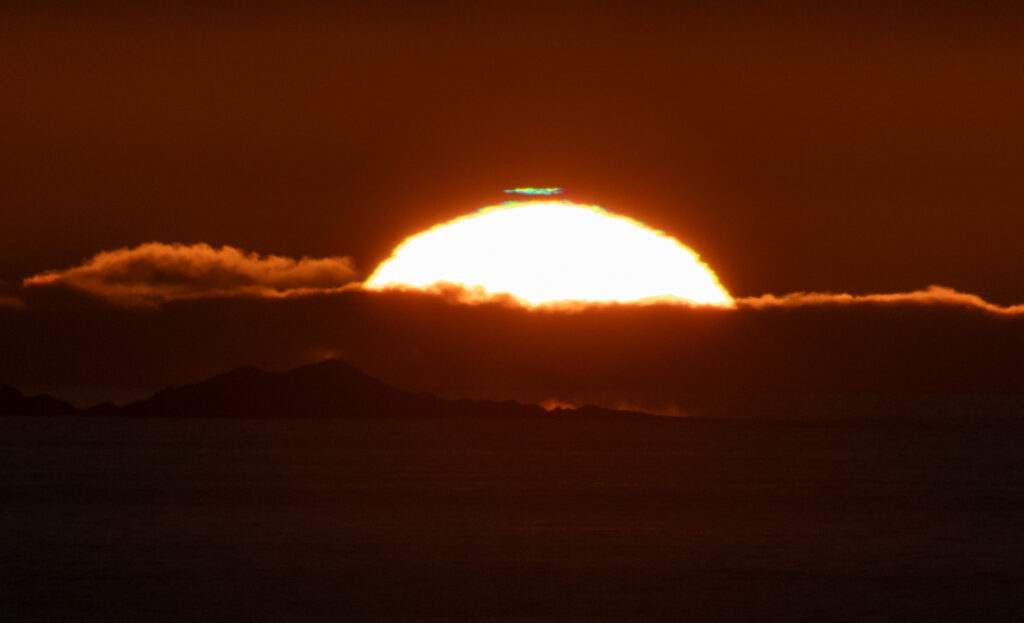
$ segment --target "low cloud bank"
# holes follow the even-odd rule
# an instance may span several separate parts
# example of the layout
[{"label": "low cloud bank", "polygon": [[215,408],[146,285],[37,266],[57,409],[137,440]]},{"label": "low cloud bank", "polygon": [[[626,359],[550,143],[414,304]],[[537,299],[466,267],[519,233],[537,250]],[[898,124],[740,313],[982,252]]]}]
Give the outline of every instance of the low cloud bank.
[{"label": "low cloud bank", "polygon": [[[785,415],[791,407],[818,412],[891,412],[904,406],[941,412],[945,403],[913,403],[918,395],[984,391],[999,405],[1005,395],[1019,396],[1006,408],[1020,414],[1019,397],[1024,395],[1024,314],[989,313],[974,306],[903,304],[836,304],[727,309],[671,306],[594,306],[570,314],[500,305],[460,305],[423,292],[367,292],[354,287],[330,296],[208,298],[164,306],[159,313],[139,313],[135,307],[80,304],[59,298],[3,313],[0,332],[0,382],[27,387],[111,387],[111,399],[193,382],[244,364],[280,370],[337,355],[383,380],[406,389],[456,397],[545,401],[627,407],[668,414],[736,414],[770,412]],[[868,392],[877,397],[847,405],[830,398],[848,392]],[[805,408],[783,399],[778,392],[807,394]],[[893,392],[906,394],[910,403],[884,403]]]},{"label": "low cloud bank", "polygon": [[973,308],[996,314],[1007,315],[1024,315],[1024,304],[1002,306],[986,301],[978,295],[960,292],[950,288],[933,285],[925,289],[908,292],[898,293],[855,295],[843,293],[813,292],[797,292],[779,296],[768,294],[756,297],[749,297],[734,299],[738,308],[759,309],[778,307],[799,307],[858,304],[905,305],[916,305],[931,306],[944,305]]},{"label": "low cloud bank", "polygon": [[134,247],[101,252],[78,266],[63,270],[49,271],[26,278],[23,287],[63,286],[127,306],[155,306],[170,300],[232,297],[283,298],[343,291],[358,277],[351,257],[303,258],[298,259],[272,255],[262,256],[229,246],[216,248],[204,243],[189,245],[153,242]]},{"label": "low cloud bank", "polygon": [[0,308],[20,308],[24,307],[24,303],[20,298],[6,293],[10,291],[7,281],[0,279]]},{"label": "low cloud bank", "polygon": [[[171,300],[245,297],[275,299],[333,293],[357,289],[418,292],[436,296],[449,303],[470,305],[489,304],[552,311],[574,311],[611,306],[665,306],[708,307],[673,297],[654,297],[630,303],[563,301],[532,305],[506,293],[491,293],[481,287],[441,282],[425,287],[390,285],[383,287],[366,287],[360,282],[352,257],[294,258],[272,255],[264,256],[229,246],[216,248],[204,243],[188,245],[153,242],[133,247],[101,252],[77,266],[62,270],[47,271],[24,279],[23,288],[63,287],[82,292],[128,307],[152,307]],[[1024,304],[1004,306],[989,302],[977,295],[962,292],[946,287],[933,285],[921,290],[894,293],[856,294],[825,292],[795,292],[782,295],[768,294],[734,299],[734,309],[749,310],[857,305],[948,306],[967,308],[1004,316],[1024,315]],[[24,307],[23,301],[17,297],[0,295],[0,307]]]},{"label": "low cloud bank", "polygon": [[365,287],[370,291],[382,291],[420,293],[436,296],[451,304],[476,305],[493,304],[544,311],[562,311],[573,312],[604,307],[628,306],[632,307],[667,306],[708,309],[758,309],[848,305],[945,306],[968,308],[1000,315],[1024,315],[1024,304],[1002,306],[985,300],[978,295],[961,292],[948,287],[933,285],[924,289],[907,292],[866,294],[861,295],[829,292],[795,292],[782,295],[768,294],[757,296],[735,298],[732,305],[722,306],[702,304],[672,296],[656,296],[629,302],[565,300],[531,304],[507,293],[492,293],[480,286],[470,286],[447,282],[439,282],[428,286],[409,286],[398,284]]}]

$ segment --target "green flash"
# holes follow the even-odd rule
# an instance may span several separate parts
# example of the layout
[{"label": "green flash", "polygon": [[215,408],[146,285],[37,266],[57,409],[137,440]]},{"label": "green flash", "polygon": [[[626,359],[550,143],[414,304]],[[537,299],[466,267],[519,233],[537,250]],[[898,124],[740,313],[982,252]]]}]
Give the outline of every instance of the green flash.
[{"label": "green flash", "polygon": [[509,194],[539,196],[548,196],[561,194],[564,190],[556,187],[545,188],[523,187],[518,187],[516,188],[504,190],[504,193]]}]

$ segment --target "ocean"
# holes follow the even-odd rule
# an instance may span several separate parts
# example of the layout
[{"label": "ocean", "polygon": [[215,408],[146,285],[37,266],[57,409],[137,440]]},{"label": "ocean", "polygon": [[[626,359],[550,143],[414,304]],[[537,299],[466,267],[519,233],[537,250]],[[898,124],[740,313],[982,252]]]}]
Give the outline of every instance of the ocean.
[{"label": "ocean", "polygon": [[0,621],[1014,621],[1024,619],[1024,422],[1022,418],[750,420],[672,418],[430,419],[306,419],[296,413],[280,419],[235,419],[55,417],[0,418]]}]

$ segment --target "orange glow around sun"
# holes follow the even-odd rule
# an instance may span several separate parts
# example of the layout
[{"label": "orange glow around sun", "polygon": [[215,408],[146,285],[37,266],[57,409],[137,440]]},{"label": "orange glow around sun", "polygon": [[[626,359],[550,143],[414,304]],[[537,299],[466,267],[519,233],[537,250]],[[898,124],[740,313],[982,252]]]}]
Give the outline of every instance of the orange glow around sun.
[{"label": "orange glow around sun", "polygon": [[537,200],[492,206],[439,225],[404,240],[364,283],[366,289],[430,289],[451,284],[472,293],[477,300],[510,295],[525,305],[548,305],[563,302],[623,303],[642,302],[669,302],[732,307],[733,301],[709,267],[701,262],[698,255],[675,239],[630,218],[616,215],[599,207],[558,200]]}]

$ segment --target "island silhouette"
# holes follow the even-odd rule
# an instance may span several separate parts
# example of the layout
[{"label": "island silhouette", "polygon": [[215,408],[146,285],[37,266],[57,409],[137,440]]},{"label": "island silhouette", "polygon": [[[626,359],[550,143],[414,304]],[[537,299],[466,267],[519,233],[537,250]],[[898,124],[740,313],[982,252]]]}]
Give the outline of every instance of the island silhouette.
[{"label": "island silhouette", "polygon": [[105,403],[83,409],[44,394],[29,397],[10,385],[0,385],[0,415],[78,415],[142,417],[301,418],[405,417],[516,417],[531,418],[561,415],[584,415],[591,417],[634,415],[652,415],[638,411],[606,409],[590,405],[575,408],[562,405],[550,410],[537,405],[510,400],[449,400],[427,393],[409,392],[373,378],[344,360],[333,358],[281,372],[266,371],[254,366],[244,366],[193,384],[163,389],[148,398],[121,405]]}]

